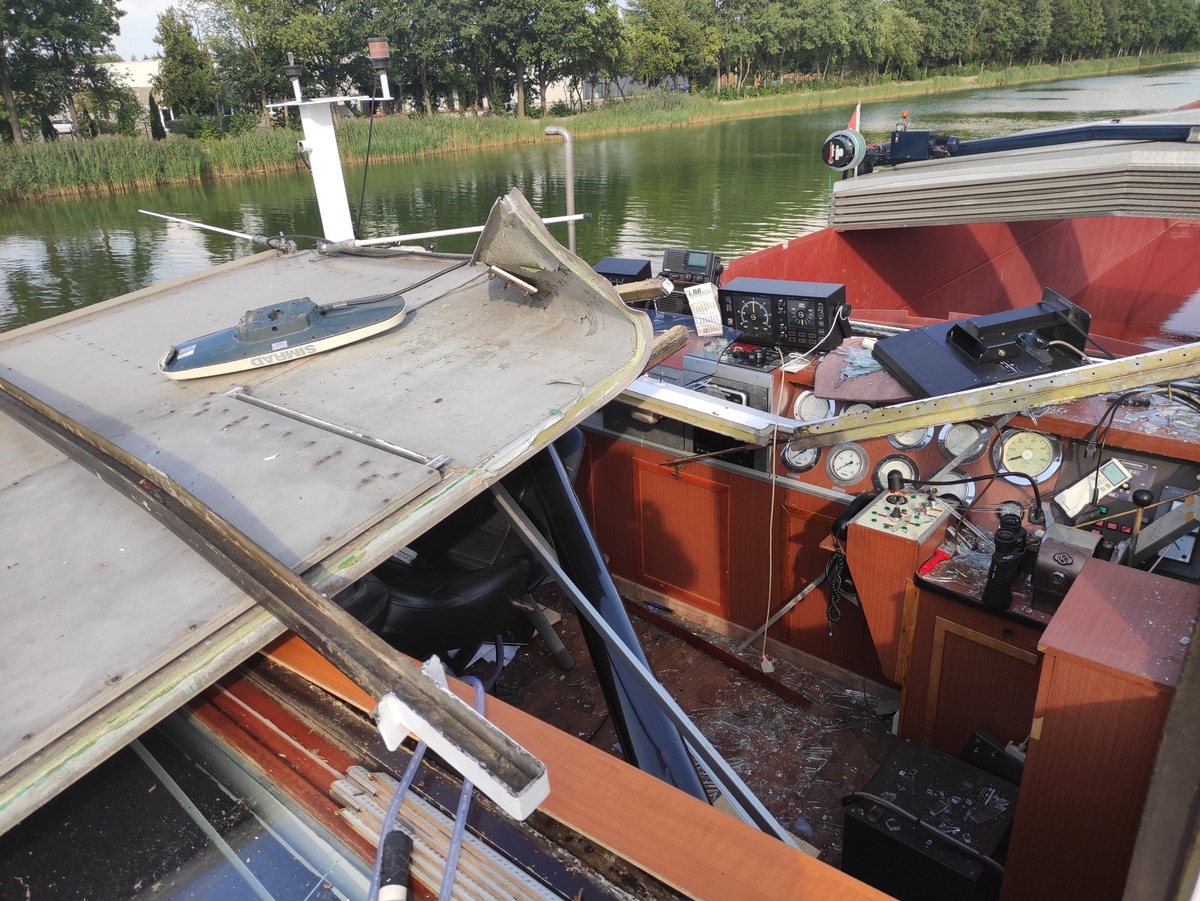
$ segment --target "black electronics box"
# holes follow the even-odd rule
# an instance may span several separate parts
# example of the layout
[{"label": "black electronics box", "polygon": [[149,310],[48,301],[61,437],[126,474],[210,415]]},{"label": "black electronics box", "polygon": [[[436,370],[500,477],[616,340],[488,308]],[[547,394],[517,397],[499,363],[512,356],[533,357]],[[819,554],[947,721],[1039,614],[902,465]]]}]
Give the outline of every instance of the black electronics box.
[{"label": "black electronics box", "polygon": [[874,358],[916,398],[931,397],[1075,367],[1088,362],[1084,352],[1091,321],[1089,313],[1047,287],[1036,305],[912,329],[879,340],[871,351]]},{"label": "black electronics box", "polygon": [[957,848],[888,806],[896,806],[987,858],[996,860],[1004,851],[1017,797],[1017,786],[965,762],[911,740],[904,740],[873,776],[862,792],[889,802],[883,805],[854,794],[846,806],[842,869],[849,874],[903,901],[989,901],[999,895],[999,872],[970,853]]},{"label": "black electronics box", "polygon": [[593,266],[594,270],[614,285],[624,284],[648,279],[652,277],[650,260],[633,258],[605,257]]},{"label": "black electronics box", "polygon": [[839,346],[851,332],[845,285],[821,283],[740,276],[719,288],[718,303],[724,325],[741,332],[740,340],[754,344],[804,350],[830,351]]}]

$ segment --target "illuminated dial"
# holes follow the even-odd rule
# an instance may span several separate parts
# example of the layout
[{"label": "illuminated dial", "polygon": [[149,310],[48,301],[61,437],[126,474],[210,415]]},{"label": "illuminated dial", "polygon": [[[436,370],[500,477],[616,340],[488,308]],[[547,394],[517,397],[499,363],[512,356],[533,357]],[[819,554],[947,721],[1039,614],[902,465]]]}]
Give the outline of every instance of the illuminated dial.
[{"label": "illuminated dial", "polygon": [[850,484],[860,481],[866,474],[869,463],[868,455],[860,445],[850,443],[835,446],[831,450],[827,459],[826,468],[827,473],[833,481],[844,484]]},{"label": "illuminated dial", "polygon": [[928,483],[928,487],[937,487],[937,497],[963,508],[969,507],[974,500],[976,493],[976,482],[963,482],[959,484],[950,484],[942,485],[941,482],[955,482],[968,478],[967,474],[962,470],[956,468],[947,473],[938,480],[932,480]]},{"label": "illuminated dial", "polygon": [[987,426],[977,421],[944,425],[938,433],[938,446],[946,458],[952,460],[969,450],[958,462],[962,463],[970,463],[982,457],[987,447]]},{"label": "illuminated dial", "polygon": [[933,437],[935,429],[931,426],[923,429],[914,429],[895,433],[889,436],[889,442],[895,447],[906,450],[912,450],[921,448],[929,444]]},{"label": "illuminated dial", "polygon": [[781,459],[784,466],[790,471],[796,473],[806,472],[814,468],[820,460],[821,452],[821,447],[814,447],[802,449],[795,448],[790,444],[785,444],[781,452]]},{"label": "illuminated dial", "polygon": [[1017,484],[1026,483],[1025,479],[1008,477],[1008,473],[1023,473],[1037,482],[1045,481],[1057,471],[1061,463],[1061,445],[1057,439],[1039,432],[1027,430],[1011,430],[1003,433],[993,448],[992,461],[996,472],[1008,480]]},{"label": "illuminated dial", "polygon": [[770,320],[770,311],[767,305],[761,298],[749,298],[740,305],[739,313],[740,327],[744,334],[759,337],[770,337],[771,333]]},{"label": "illuminated dial", "polygon": [[818,398],[811,390],[806,390],[797,395],[793,403],[793,418],[803,422],[812,422],[825,419],[833,415],[834,404],[832,400]]},{"label": "illuminated dial", "polygon": [[867,412],[875,408],[871,404],[865,403],[853,403],[846,406],[841,412],[843,414],[849,414]]},{"label": "illuminated dial", "polygon": [[905,483],[914,483],[920,479],[920,474],[915,462],[903,455],[896,454],[885,457],[877,466],[873,475],[873,480],[876,488],[880,490],[887,488],[888,474],[894,471],[899,473]]},{"label": "illuminated dial", "polygon": [[789,303],[789,311],[790,324],[796,327],[803,328],[807,328],[815,326],[815,308],[809,303],[801,303]]}]

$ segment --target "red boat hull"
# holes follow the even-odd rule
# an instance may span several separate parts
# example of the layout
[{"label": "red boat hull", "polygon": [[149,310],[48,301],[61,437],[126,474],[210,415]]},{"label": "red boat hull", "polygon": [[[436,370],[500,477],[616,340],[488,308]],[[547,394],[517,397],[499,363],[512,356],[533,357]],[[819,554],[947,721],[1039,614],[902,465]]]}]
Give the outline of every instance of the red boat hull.
[{"label": "red boat hull", "polygon": [[1182,220],[1108,217],[1030,222],[1002,222],[847,231],[824,230],[736,259],[728,265],[723,281],[742,275],[844,284],[857,319],[915,325],[1027,306],[1041,297],[1043,286],[1052,288],[1092,313],[1092,333],[1115,352],[1131,352],[1200,340],[1200,223]]}]

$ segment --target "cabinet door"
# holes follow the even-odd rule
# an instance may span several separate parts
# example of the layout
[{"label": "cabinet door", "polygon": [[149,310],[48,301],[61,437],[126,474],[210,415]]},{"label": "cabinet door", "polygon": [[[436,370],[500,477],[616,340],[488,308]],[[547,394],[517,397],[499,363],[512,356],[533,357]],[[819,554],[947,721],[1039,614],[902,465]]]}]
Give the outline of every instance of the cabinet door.
[{"label": "cabinet door", "polygon": [[899,733],[957,757],[974,731],[982,729],[1003,740],[1022,741],[1030,731],[1041,661],[1037,648],[1040,631],[911,585],[907,604],[915,604],[915,615],[906,609],[907,624],[902,637],[901,659],[907,663],[902,677],[903,691]]},{"label": "cabinet door", "polygon": [[639,459],[634,461],[635,533],[638,539],[636,551],[636,581],[678,598],[725,616],[728,610],[729,554],[729,485]]},{"label": "cabinet door", "polygon": [[931,687],[926,703],[922,741],[948,753],[958,755],[975,730],[982,729],[1004,740],[1022,741],[1030,728],[1039,672],[1040,656],[1015,646],[1009,641],[937,616],[934,623],[929,682]]}]

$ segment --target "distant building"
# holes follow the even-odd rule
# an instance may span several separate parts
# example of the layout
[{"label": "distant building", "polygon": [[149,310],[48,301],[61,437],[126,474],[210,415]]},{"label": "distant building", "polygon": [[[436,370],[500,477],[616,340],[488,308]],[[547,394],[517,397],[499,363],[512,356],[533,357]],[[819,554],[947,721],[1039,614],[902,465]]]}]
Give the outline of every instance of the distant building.
[{"label": "distant building", "polygon": [[148,109],[153,79],[158,75],[161,62],[159,58],[136,61],[106,63],[102,64],[110,73],[114,81],[133,90],[144,108]]}]

